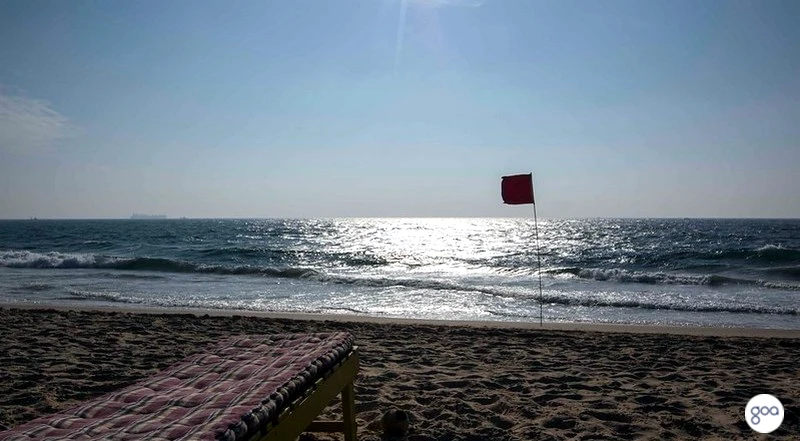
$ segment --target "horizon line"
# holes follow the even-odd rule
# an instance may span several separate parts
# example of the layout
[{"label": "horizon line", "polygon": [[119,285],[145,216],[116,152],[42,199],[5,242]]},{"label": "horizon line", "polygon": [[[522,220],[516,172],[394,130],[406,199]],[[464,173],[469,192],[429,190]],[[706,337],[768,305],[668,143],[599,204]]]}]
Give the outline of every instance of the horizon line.
[{"label": "horizon line", "polygon": [[[22,217],[0,218],[0,221],[29,221],[33,222],[40,221],[105,220],[122,220],[155,222],[160,221],[195,220],[308,220],[331,219],[533,219],[533,216],[307,216],[267,217],[249,216],[206,217],[195,217],[183,216],[179,217],[145,218],[137,219],[129,217],[34,217],[26,218]],[[800,217],[770,217],[726,216],[587,216],[565,217],[551,217],[543,216],[542,220],[576,220],[609,219],[652,220],[666,219],[707,220],[721,219],[734,220],[800,220]]]}]

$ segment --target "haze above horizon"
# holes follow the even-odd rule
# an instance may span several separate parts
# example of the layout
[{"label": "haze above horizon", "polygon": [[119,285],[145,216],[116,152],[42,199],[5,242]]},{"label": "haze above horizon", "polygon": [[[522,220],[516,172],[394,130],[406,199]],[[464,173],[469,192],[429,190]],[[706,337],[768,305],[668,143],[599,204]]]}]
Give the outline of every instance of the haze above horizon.
[{"label": "haze above horizon", "polygon": [[695,2],[691,1],[361,0],[106,2],[5,0],[0,9],[0,218],[127,218],[133,213],[161,213],[192,218],[440,217],[526,217],[530,206],[505,207],[500,200],[500,176],[533,171],[540,218],[635,217],[695,217],[800,218],[800,31],[795,23],[800,7],[797,1]]}]

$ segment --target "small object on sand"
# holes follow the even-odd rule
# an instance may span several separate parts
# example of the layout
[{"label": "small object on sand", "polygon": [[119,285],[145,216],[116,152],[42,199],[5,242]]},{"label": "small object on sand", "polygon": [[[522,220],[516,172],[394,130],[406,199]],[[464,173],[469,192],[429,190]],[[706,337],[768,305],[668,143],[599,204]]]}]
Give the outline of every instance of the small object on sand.
[{"label": "small object on sand", "polygon": [[407,436],[409,429],[409,416],[405,411],[394,408],[387,411],[382,418],[382,425],[384,432],[384,436],[388,439],[394,439]]}]

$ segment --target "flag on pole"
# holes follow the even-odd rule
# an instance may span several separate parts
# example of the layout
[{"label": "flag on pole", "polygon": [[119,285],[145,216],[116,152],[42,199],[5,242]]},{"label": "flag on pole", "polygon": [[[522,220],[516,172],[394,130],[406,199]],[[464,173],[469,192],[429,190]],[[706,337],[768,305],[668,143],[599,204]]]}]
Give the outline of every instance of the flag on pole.
[{"label": "flag on pole", "polygon": [[540,326],[543,326],[543,302],[540,252],[539,250],[538,223],[536,213],[536,206],[534,201],[533,182],[532,173],[507,176],[503,176],[501,182],[501,195],[504,203],[512,205],[529,204],[533,204],[534,223],[536,242],[537,270],[539,281]]},{"label": "flag on pole", "polygon": [[535,204],[534,198],[532,174],[519,174],[521,175],[503,176],[501,182],[501,194],[504,203],[512,205],[527,204]]}]

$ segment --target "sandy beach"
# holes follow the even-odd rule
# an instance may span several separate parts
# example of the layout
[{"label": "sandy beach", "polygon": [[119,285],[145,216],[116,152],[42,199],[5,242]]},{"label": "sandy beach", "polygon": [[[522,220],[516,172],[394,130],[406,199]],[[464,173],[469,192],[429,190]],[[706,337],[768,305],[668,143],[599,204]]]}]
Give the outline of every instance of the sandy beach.
[{"label": "sandy beach", "polygon": [[[662,329],[569,326],[525,327],[386,321],[357,319],[335,320],[219,314],[175,314],[29,309],[14,309],[0,308],[0,429],[9,428],[34,418],[63,409],[137,381],[226,336],[240,334],[346,330],[354,334],[362,353],[362,368],[356,386],[360,440],[380,440],[379,417],[386,410],[394,406],[410,412],[413,425],[409,440],[725,439],[758,439],[744,420],[744,406],[752,396],[767,392],[780,398],[787,412],[782,426],[768,439],[797,439],[800,435],[800,365],[800,335],[797,331],[729,330],[708,328]],[[309,439],[337,439],[324,435],[313,435]],[[327,410],[333,415],[338,410],[334,405]]]}]

